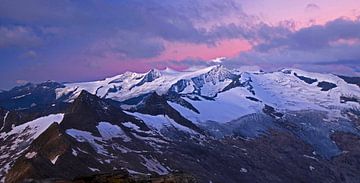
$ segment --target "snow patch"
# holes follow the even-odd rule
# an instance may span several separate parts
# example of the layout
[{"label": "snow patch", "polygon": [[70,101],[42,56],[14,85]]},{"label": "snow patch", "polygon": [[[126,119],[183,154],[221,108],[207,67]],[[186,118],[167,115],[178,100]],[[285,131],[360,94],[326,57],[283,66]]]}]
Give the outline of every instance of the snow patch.
[{"label": "snow patch", "polygon": [[11,111],[7,111],[3,119],[3,124],[1,128],[0,127],[0,132],[5,126],[6,120],[8,116],[8,115],[10,112]]},{"label": "snow patch", "polygon": [[142,163],[149,171],[155,172],[160,175],[164,175],[169,174],[169,170],[165,167],[158,161],[156,159],[152,158],[149,159],[142,155],[140,155],[143,159],[146,162]]},{"label": "snow patch", "polygon": [[135,124],[131,122],[124,122],[126,123],[121,123],[126,127],[127,127],[136,131],[139,131],[140,127]]},{"label": "snow patch", "polygon": [[239,118],[248,114],[256,113],[262,110],[263,104],[248,99],[245,97],[253,95],[245,88],[236,87],[232,89],[225,92],[219,93],[217,97],[214,98],[214,100],[207,100],[203,98],[199,101],[191,100],[187,98],[182,98],[190,103],[198,110],[200,114],[196,113],[195,112],[176,103],[168,102],[168,104],[178,111],[186,118],[196,123],[199,123],[209,121],[214,121],[222,123],[228,122]]},{"label": "snow patch", "polygon": [[74,149],[72,149],[72,155],[77,156],[78,156],[78,154],[76,150]]},{"label": "snow patch", "polygon": [[37,152],[29,152],[24,156],[28,159],[31,159],[37,155]]},{"label": "snow patch", "polygon": [[130,173],[128,174],[141,175],[146,175],[143,173],[139,172],[129,169],[125,169]]},{"label": "snow patch", "polygon": [[242,173],[247,173],[249,171],[245,168],[241,168],[240,171]]},{"label": "snow patch", "polygon": [[316,170],[315,169],[315,167],[314,167],[310,165],[309,167],[310,171]]},{"label": "snow patch", "polygon": [[55,166],[55,164],[58,159],[60,155],[55,156],[53,159],[50,160],[52,164],[54,164]]},{"label": "snow patch", "polygon": [[13,97],[12,99],[19,99],[29,95],[31,95],[31,93],[27,93],[29,94],[26,94],[18,96]]},{"label": "snow patch", "polygon": [[87,167],[93,172],[99,172],[100,170],[96,168]]},{"label": "snow patch", "polygon": [[306,158],[307,158],[317,161],[319,161],[316,157],[307,155],[302,155]]},{"label": "snow patch", "polygon": [[108,155],[108,153],[106,149],[100,144],[98,143],[104,143],[103,139],[99,137],[93,136],[92,133],[75,129],[68,129],[67,128],[66,133],[74,138],[79,142],[86,142],[90,144],[97,153],[104,155]]},{"label": "snow patch", "polygon": [[172,119],[166,115],[158,115],[154,116],[146,114],[144,114],[136,112],[135,113],[125,112],[128,114],[137,117],[137,118],[142,120],[148,127],[159,132],[163,129],[166,128],[173,128],[192,134],[198,134],[195,131],[177,123]]},{"label": "snow patch", "polygon": [[113,138],[122,138],[124,142],[129,142],[132,140],[126,134],[119,126],[111,124],[112,123],[106,122],[100,122],[98,126],[97,124],[97,128],[99,132],[104,140],[110,140]]}]

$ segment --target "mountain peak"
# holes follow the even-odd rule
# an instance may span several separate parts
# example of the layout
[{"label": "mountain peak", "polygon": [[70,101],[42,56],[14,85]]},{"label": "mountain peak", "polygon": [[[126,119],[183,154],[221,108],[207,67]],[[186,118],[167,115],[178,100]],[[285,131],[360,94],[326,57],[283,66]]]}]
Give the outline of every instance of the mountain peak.
[{"label": "mountain peak", "polygon": [[145,82],[149,82],[153,81],[158,78],[162,76],[161,72],[157,69],[152,69],[148,72],[147,72],[143,79]]}]

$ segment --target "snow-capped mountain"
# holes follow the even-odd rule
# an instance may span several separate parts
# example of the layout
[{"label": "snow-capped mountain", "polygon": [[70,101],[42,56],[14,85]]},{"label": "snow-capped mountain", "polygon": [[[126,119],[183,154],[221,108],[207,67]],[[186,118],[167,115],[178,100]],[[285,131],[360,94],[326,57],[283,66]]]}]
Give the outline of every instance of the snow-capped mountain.
[{"label": "snow-capped mountain", "polygon": [[[201,119],[198,122],[210,120],[221,122],[227,122],[245,115],[261,111],[265,104],[271,106],[280,111],[316,110],[325,111],[332,111],[333,117],[345,117],[340,113],[344,110],[358,107],[360,88],[354,84],[350,84],[338,76],[331,74],[323,74],[306,72],[296,69],[284,69],[277,72],[242,72],[238,70],[230,70],[221,65],[217,65],[197,70],[191,70],[182,72],[174,71],[170,69],[160,70],[153,69],[146,73],[132,73],[128,72],[117,76],[98,81],[82,83],[75,83],[65,84],[65,87],[56,89],[56,98],[60,98],[70,94],[67,101],[73,101],[83,89],[100,97],[126,103],[126,100],[132,99],[155,92],[160,95],[179,95],[182,99],[196,107],[197,111],[187,110],[186,106],[180,106],[175,102],[170,102],[171,105],[190,117]],[[211,105],[216,111],[221,105],[226,112],[210,113],[218,117],[213,118],[206,114],[205,120],[199,116],[206,112],[201,112],[203,106],[205,107],[205,111],[211,109]],[[221,114],[229,115],[233,112],[228,110],[231,108],[236,109],[237,115],[221,118]]]},{"label": "snow-capped mountain", "polygon": [[66,88],[61,88],[57,90],[57,98],[59,98],[70,93],[73,93],[73,100],[83,89],[102,98],[108,98],[119,101],[123,101],[127,99],[133,98],[143,94],[147,94],[155,91],[160,95],[165,94],[170,91],[174,91],[180,93],[191,93],[200,92],[201,95],[212,97],[218,92],[220,92],[223,86],[229,83],[234,76],[231,72],[222,66],[215,66],[193,71],[188,71],[180,72],[169,69],[166,69],[161,71],[153,69],[146,73],[135,73],[127,72],[123,74],[100,81],[81,83],[75,83],[65,84]]},{"label": "snow-capped mountain", "polygon": [[39,84],[28,84],[0,93],[0,182],[18,182],[27,179],[52,179],[71,180],[77,177],[116,171],[121,169],[131,175],[170,175],[180,171],[191,175],[200,182],[298,182],[351,182],[355,182],[360,179],[359,169],[360,141],[360,88],[356,78],[309,72],[296,69],[283,69],[275,72],[247,71],[242,68],[230,69],[220,65],[197,69],[190,69],[183,71],[153,69],[146,73],[137,73],[129,72],[99,81],[60,84],[50,81]]}]

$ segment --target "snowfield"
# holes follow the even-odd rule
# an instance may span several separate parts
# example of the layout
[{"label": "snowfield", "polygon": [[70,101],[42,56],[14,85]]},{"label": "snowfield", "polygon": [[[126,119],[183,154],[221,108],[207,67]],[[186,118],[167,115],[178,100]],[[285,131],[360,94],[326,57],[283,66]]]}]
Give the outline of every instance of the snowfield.
[{"label": "snowfield", "polygon": [[167,128],[173,128],[181,131],[186,132],[190,134],[196,134],[198,133],[193,130],[188,128],[177,123],[172,119],[166,115],[160,115],[154,116],[146,114],[136,113],[138,112],[134,113],[127,112],[128,114],[136,117],[141,120],[150,128],[156,131],[161,132],[162,129]]},{"label": "snowfield", "polygon": [[[68,101],[72,101],[84,90],[104,98],[108,98],[119,101],[125,101],[129,99],[153,92],[157,92],[160,95],[168,94],[174,92],[180,95],[185,100],[195,107],[200,113],[200,115],[177,103],[169,102],[169,104],[187,118],[197,123],[208,121],[227,122],[236,119],[245,115],[261,111],[265,105],[271,106],[280,112],[306,110],[317,110],[331,113],[333,119],[344,117],[341,112],[347,109],[360,107],[360,103],[351,101],[345,102],[341,102],[340,97],[345,96],[349,96],[360,99],[360,88],[355,85],[346,83],[342,78],[332,74],[325,74],[308,72],[297,69],[284,69],[274,72],[260,72],[254,68],[250,69],[241,68],[230,70],[221,65],[211,66],[211,67],[191,69],[183,71],[175,71],[168,68],[164,70],[157,70],[153,69],[146,73],[135,73],[129,72],[99,81],[78,83],[72,83],[66,84],[66,87],[57,89],[57,97],[69,95]],[[332,88],[324,91],[320,86],[324,82],[336,86]],[[228,88],[234,81],[238,81],[239,85]],[[304,79],[314,80],[314,83],[306,83]],[[195,96],[200,100],[189,99]],[[208,100],[209,97],[214,100]],[[129,106],[124,104],[124,107]]]}]

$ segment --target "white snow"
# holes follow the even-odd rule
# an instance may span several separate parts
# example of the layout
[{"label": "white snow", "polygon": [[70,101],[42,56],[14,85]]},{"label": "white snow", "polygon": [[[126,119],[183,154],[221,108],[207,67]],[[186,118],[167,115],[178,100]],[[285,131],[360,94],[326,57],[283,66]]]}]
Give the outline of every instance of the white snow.
[{"label": "white snow", "polygon": [[96,168],[87,167],[93,172],[99,172],[100,170]]},{"label": "white snow", "polygon": [[200,113],[199,115],[195,112],[176,103],[168,102],[171,106],[181,113],[184,117],[196,123],[207,122],[205,121],[228,122],[237,119],[245,115],[258,112],[260,111],[263,105],[261,103],[250,100],[244,97],[252,95],[244,88],[237,87],[219,94],[214,100],[209,100],[203,99],[203,97],[201,101],[195,101],[185,98],[184,99],[193,105]]},{"label": "white snow", "polygon": [[173,127],[173,128],[189,133],[194,134],[198,133],[196,132],[195,131],[177,123],[172,119],[166,115],[160,115],[154,116],[146,114],[144,114],[136,112],[134,113],[126,112],[127,114],[132,115],[140,119],[150,128],[159,132],[163,129],[166,128]]},{"label": "white snow", "polygon": [[53,122],[59,123],[62,121],[64,114],[50,114],[52,115],[45,116],[23,124],[18,126],[16,126],[9,132],[5,134],[6,133],[1,133],[0,136],[0,138],[4,138],[4,137],[18,134],[22,134],[23,135],[25,133],[30,135],[30,133],[32,137],[30,138],[34,139],[36,138],[48,128]]},{"label": "white snow", "polygon": [[[332,115],[329,120],[342,116],[341,111],[349,108],[360,107],[360,103],[352,102],[340,103],[340,96],[353,96],[360,97],[360,88],[355,85],[349,84],[333,74],[324,74],[308,72],[296,69],[284,69],[280,71],[272,72],[260,72],[258,67],[243,67],[231,70],[225,68],[219,65],[204,68],[194,67],[181,72],[172,70],[168,68],[164,70],[155,70],[144,73],[135,73],[129,72],[102,80],[98,81],[66,84],[66,88],[60,88],[56,90],[57,98],[71,93],[69,101],[73,100],[83,89],[100,97],[110,98],[114,100],[122,101],[145,94],[152,92],[156,92],[161,95],[167,93],[171,87],[177,93],[190,95],[195,91],[199,91],[201,96],[214,97],[215,101],[204,100],[200,101],[194,101],[184,98],[201,112],[197,114],[183,107],[173,103],[169,103],[192,121],[198,122],[209,121],[227,122],[238,118],[244,115],[260,111],[263,109],[264,104],[270,105],[280,112],[288,111],[309,110],[316,110],[327,111]],[[227,77],[229,74],[241,76],[240,80],[242,83],[249,81],[255,94],[253,95],[247,88],[251,86],[242,87],[238,87],[225,92],[219,93],[233,81]],[[316,85],[322,81],[334,83],[338,86],[328,91],[323,91]],[[310,84],[306,83],[294,75],[295,73],[300,76],[317,79],[317,82]],[[138,85],[140,81],[149,74],[155,74],[156,79],[150,82],[146,82]],[[253,97],[259,99],[263,103],[250,101],[244,97]],[[183,81],[183,85],[175,87],[175,84],[179,81]],[[221,57],[214,60],[217,62],[222,61]],[[132,107],[124,105],[123,107]]]},{"label": "white snow", "polygon": [[[256,96],[264,102],[271,105],[276,108],[284,110],[302,110],[313,109],[325,111],[333,111],[329,113],[336,117],[340,116],[340,110],[343,108],[359,107],[360,105],[355,103],[340,103],[340,96],[345,95],[351,95],[360,96],[360,88],[354,85],[348,84],[337,76],[330,74],[311,73],[295,69],[290,69],[287,71],[291,71],[291,74],[287,74],[283,72],[279,72],[255,74],[247,73],[243,75],[242,79],[251,78],[252,80],[251,84],[253,85]],[[338,86],[328,91],[321,91],[317,84],[322,81],[326,81],[337,85]],[[293,73],[296,73],[300,76],[316,79],[319,81],[311,84],[308,84],[296,77]]]},{"label": "white snow", "polygon": [[89,154],[87,151],[83,150],[78,147],[77,146],[77,150],[85,154]]},{"label": "white snow", "polygon": [[104,140],[109,140],[113,138],[122,138],[124,142],[128,142],[131,141],[131,137],[130,139],[126,134],[119,126],[111,124],[112,123],[106,122],[100,122],[98,126],[97,127],[98,130]]},{"label": "white snow", "polygon": [[154,134],[154,132],[150,130],[148,131],[144,131],[140,129],[140,127],[135,124],[131,122],[126,122],[121,124],[124,125],[124,126],[129,128],[137,132],[145,133],[150,134]]},{"label": "white snow", "polygon": [[140,175],[144,175],[144,173],[138,172],[130,169],[126,169],[129,173],[130,174]]},{"label": "white snow", "polygon": [[307,155],[302,155],[306,158],[307,158],[317,161],[319,161],[316,157]]},{"label": "white snow", "polygon": [[72,149],[72,155],[77,156],[78,156],[78,154],[76,150],[74,149]]},{"label": "white snow", "polygon": [[163,165],[162,166],[160,162],[153,158],[149,158],[151,159],[144,157],[146,156],[140,155],[143,159],[146,162],[142,163],[149,171],[155,172],[160,175],[165,175],[169,173],[169,170],[165,167]]},{"label": "white snow", "polygon": [[0,132],[5,126],[6,120],[8,116],[8,115],[10,112],[11,111],[7,111],[3,119],[3,124],[1,128],[0,127]]},{"label": "white snow", "polygon": [[[155,142],[159,144],[164,144],[169,143],[161,139],[154,137],[147,137],[149,136],[144,137],[139,135],[135,133],[132,133],[134,137],[138,138],[139,139],[144,141],[148,141]],[[155,145],[157,146],[157,144],[153,144]],[[150,143],[152,144],[154,143]]]},{"label": "white snow", "polygon": [[0,182],[5,182],[5,174],[9,171],[10,167],[10,162],[6,163],[1,169],[0,167],[0,179],[1,177]]},{"label": "white snow", "polygon": [[[79,130],[77,129],[67,129],[66,132],[68,134],[74,138],[79,142],[86,142],[90,144],[97,153],[104,155],[109,155],[108,151],[105,149],[104,145],[106,145],[106,142],[114,138],[119,138],[123,139],[124,142],[130,142],[131,140],[119,126],[111,124],[112,123],[106,122],[98,122],[100,123],[96,126],[101,136],[101,137],[94,136],[91,132]],[[76,156],[79,154],[73,149],[72,152],[73,155]],[[79,151],[86,153],[88,152],[86,152],[78,148]]]},{"label": "white snow", "polygon": [[22,95],[13,97],[12,99],[19,99],[29,95],[31,95],[31,93],[29,93]]},{"label": "white snow", "polygon": [[245,168],[241,168],[240,171],[242,173],[247,173],[249,171]]},{"label": "white snow", "polygon": [[126,123],[122,123],[123,125],[129,128],[133,129],[137,131],[141,128],[135,124],[131,122],[124,122]]},{"label": "white snow", "polygon": [[[106,97],[116,100],[121,101],[144,94],[155,91],[159,94],[163,94],[167,92],[170,87],[178,81],[182,79],[190,79],[210,71],[216,66],[208,67],[196,70],[188,70],[182,72],[174,71],[168,68],[164,70],[160,71],[161,77],[157,78],[152,82],[146,82],[140,86],[136,86],[147,73],[137,73],[127,72],[123,74],[108,78],[98,81],[89,82],[73,83],[65,84],[66,88],[58,88],[56,91],[56,98],[59,98],[72,92],[74,92],[69,101],[71,101],[77,97],[81,92],[83,90],[85,90],[100,97],[104,97],[106,94]],[[113,92],[108,93],[109,89],[115,88],[121,88],[119,91]]]},{"label": "white snow", "polygon": [[310,171],[316,170],[315,169],[315,167],[314,167],[310,165],[309,167]]},{"label": "white snow", "polygon": [[29,152],[24,156],[28,159],[31,159],[37,155],[37,152],[33,152],[35,151],[31,152]]},{"label": "white snow", "polygon": [[97,153],[104,155],[108,155],[108,154],[107,150],[99,143],[104,143],[103,139],[100,137],[93,136],[92,133],[75,129],[68,129],[67,128],[66,133],[74,138],[79,142],[86,142],[90,144],[94,149]]},{"label": "white snow", "polygon": [[53,159],[50,160],[52,164],[55,164],[57,161],[60,155],[55,156]]}]

